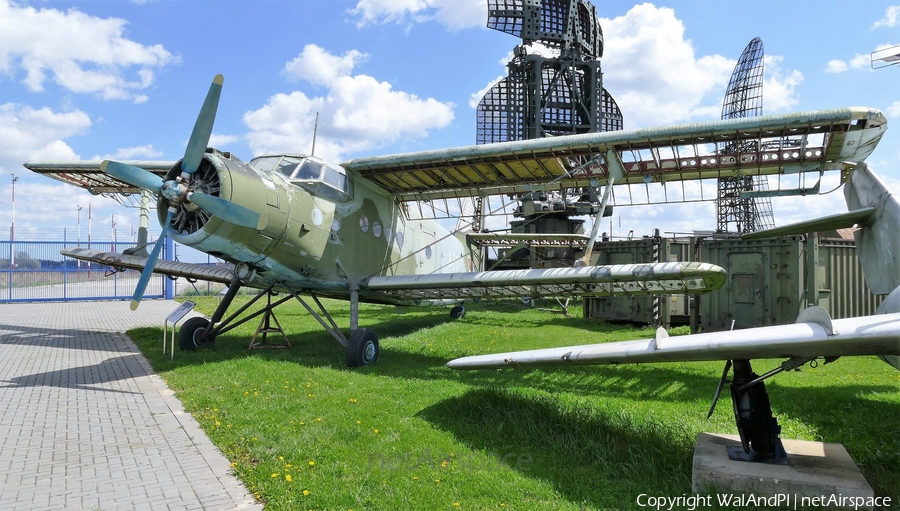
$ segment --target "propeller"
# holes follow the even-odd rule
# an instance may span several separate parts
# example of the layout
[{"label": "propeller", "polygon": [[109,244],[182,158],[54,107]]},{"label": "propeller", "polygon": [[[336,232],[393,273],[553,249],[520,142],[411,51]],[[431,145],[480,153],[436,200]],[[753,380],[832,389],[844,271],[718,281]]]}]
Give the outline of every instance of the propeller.
[{"label": "propeller", "polygon": [[137,187],[155,192],[169,201],[169,206],[161,234],[157,240],[142,273],[132,299],[131,309],[136,310],[142,298],[159,256],[163,244],[180,205],[185,202],[189,202],[226,222],[253,229],[263,229],[266,224],[266,218],[247,208],[224,199],[198,191],[190,190],[191,176],[200,168],[212,132],[224,79],[220,73],[213,80],[191,133],[181,164],[182,175],[178,178],[167,182],[158,176],[139,167],[113,161],[104,161],[101,165],[102,171],[122,181]]},{"label": "propeller", "polygon": [[165,241],[174,214],[178,209],[171,207],[168,210],[163,230],[158,238],[150,255],[147,263],[142,271],[141,276],[136,287],[130,306],[132,311],[137,309],[151,277],[162,247]]}]

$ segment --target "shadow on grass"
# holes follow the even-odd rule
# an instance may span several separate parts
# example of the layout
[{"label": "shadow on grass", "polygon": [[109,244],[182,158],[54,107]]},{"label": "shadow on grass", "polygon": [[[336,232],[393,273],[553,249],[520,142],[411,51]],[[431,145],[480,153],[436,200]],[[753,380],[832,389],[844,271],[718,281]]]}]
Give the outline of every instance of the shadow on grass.
[{"label": "shadow on grass", "polygon": [[[666,418],[645,417],[626,408],[581,400],[566,399],[521,389],[487,387],[472,390],[458,397],[447,399],[423,410],[417,415],[477,451],[481,450],[527,476],[547,481],[570,501],[602,507],[632,501],[640,493],[675,495],[690,491],[692,459],[696,435],[704,428],[671,422]],[[878,496],[900,496],[896,475],[900,466],[900,442],[895,419],[898,405],[859,399],[848,400],[849,396],[873,390],[867,386],[850,385],[839,389],[777,389],[775,399],[791,403],[790,414],[821,429],[826,441],[844,444]],[[534,463],[524,466],[516,463],[520,454],[527,454]]]},{"label": "shadow on grass", "polygon": [[[569,501],[592,507],[620,506],[622,502],[632,502],[641,493],[678,495],[690,486],[693,439],[684,434],[673,439],[670,427],[654,421],[636,421],[626,413],[576,403],[564,405],[547,395],[533,395],[503,388],[484,388],[470,391],[458,397],[445,400],[421,411],[418,416],[439,429],[450,432],[460,441],[476,451],[483,451],[527,476],[547,481]],[[533,462],[524,466],[520,461],[523,455]]]}]

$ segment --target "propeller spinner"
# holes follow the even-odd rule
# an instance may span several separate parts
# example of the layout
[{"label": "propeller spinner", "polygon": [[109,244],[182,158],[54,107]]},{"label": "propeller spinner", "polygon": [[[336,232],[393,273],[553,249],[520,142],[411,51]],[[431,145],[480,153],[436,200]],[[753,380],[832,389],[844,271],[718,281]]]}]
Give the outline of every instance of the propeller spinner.
[{"label": "propeller spinner", "polygon": [[227,222],[249,228],[260,229],[264,226],[266,220],[254,211],[224,199],[191,189],[191,177],[200,167],[210,138],[215,118],[224,79],[220,73],[213,80],[192,131],[181,165],[182,174],[176,179],[164,182],[160,177],[139,167],[112,161],[104,161],[101,166],[102,171],[122,181],[137,187],[155,192],[168,200],[169,205],[162,231],[143,270],[131,302],[131,309],[136,310],[141,300],[172,222],[173,217],[182,203],[190,203]]}]

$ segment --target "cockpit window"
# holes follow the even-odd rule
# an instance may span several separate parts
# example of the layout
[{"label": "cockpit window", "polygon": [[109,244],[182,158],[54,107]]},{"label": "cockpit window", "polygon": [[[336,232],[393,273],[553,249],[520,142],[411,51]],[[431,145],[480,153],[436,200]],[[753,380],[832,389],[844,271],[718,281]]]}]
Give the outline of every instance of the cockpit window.
[{"label": "cockpit window", "polygon": [[285,156],[281,161],[275,169],[275,170],[289,178],[294,172],[298,165],[302,161],[298,158],[289,157]]},{"label": "cockpit window", "polygon": [[314,160],[307,159],[302,164],[292,178],[292,180],[317,180],[321,178],[322,170],[324,166],[322,162],[318,162]]},{"label": "cockpit window", "polygon": [[336,201],[346,201],[353,196],[352,183],[347,177],[346,172],[342,167],[329,164],[315,157],[279,155],[272,156],[262,156],[251,160],[250,165],[261,171],[270,172],[278,172],[287,178],[293,185],[301,187],[314,195]]},{"label": "cockpit window", "polygon": [[267,171],[272,171],[282,158],[282,156],[274,156],[270,157],[264,157],[253,159],[250,163],[252,166],[260,170]]}]

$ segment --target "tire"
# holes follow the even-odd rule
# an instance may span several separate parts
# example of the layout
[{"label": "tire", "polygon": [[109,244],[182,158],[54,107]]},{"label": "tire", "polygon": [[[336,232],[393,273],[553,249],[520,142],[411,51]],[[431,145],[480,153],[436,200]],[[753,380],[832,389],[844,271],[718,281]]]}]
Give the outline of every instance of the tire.
[{"label": "tire", "polygon": [[347,366],[352,368],[361,367],[374,364],[377,360],[380,349],[377,335],[370,329],[361,328],[356,330],[351,334],[346,351],[346,362]]},{"label": "tire", "polygon": [[465,315],[465,311],[464,307],[460,305],[460,306],[453,307],[451,311],[450,310],[450,315],[452,319],[460,319],[464,317]]},{"label": "tire", "polygon": [[215,343],[215,335],[205,339],[201,336],[203,332],[209,324],[209,320],[202,317],[195,317],[187,320],[180,329],[178,335],[178,340],[179,346],[182,350],[193,351],[199,348],[212,348]]},{"label": "tire", "polygon": [[752,372],[749,360],[734,360],[735,371],[732,386],[732,399],[736,423],[744,451],[749,454],[755,455],[762,459],[770,459],[775,457],[780,430],[777,421],[773,416],[764,382],[760,382],[738,393],[737,388],[741,385],[758,378],[757,374]]}]

